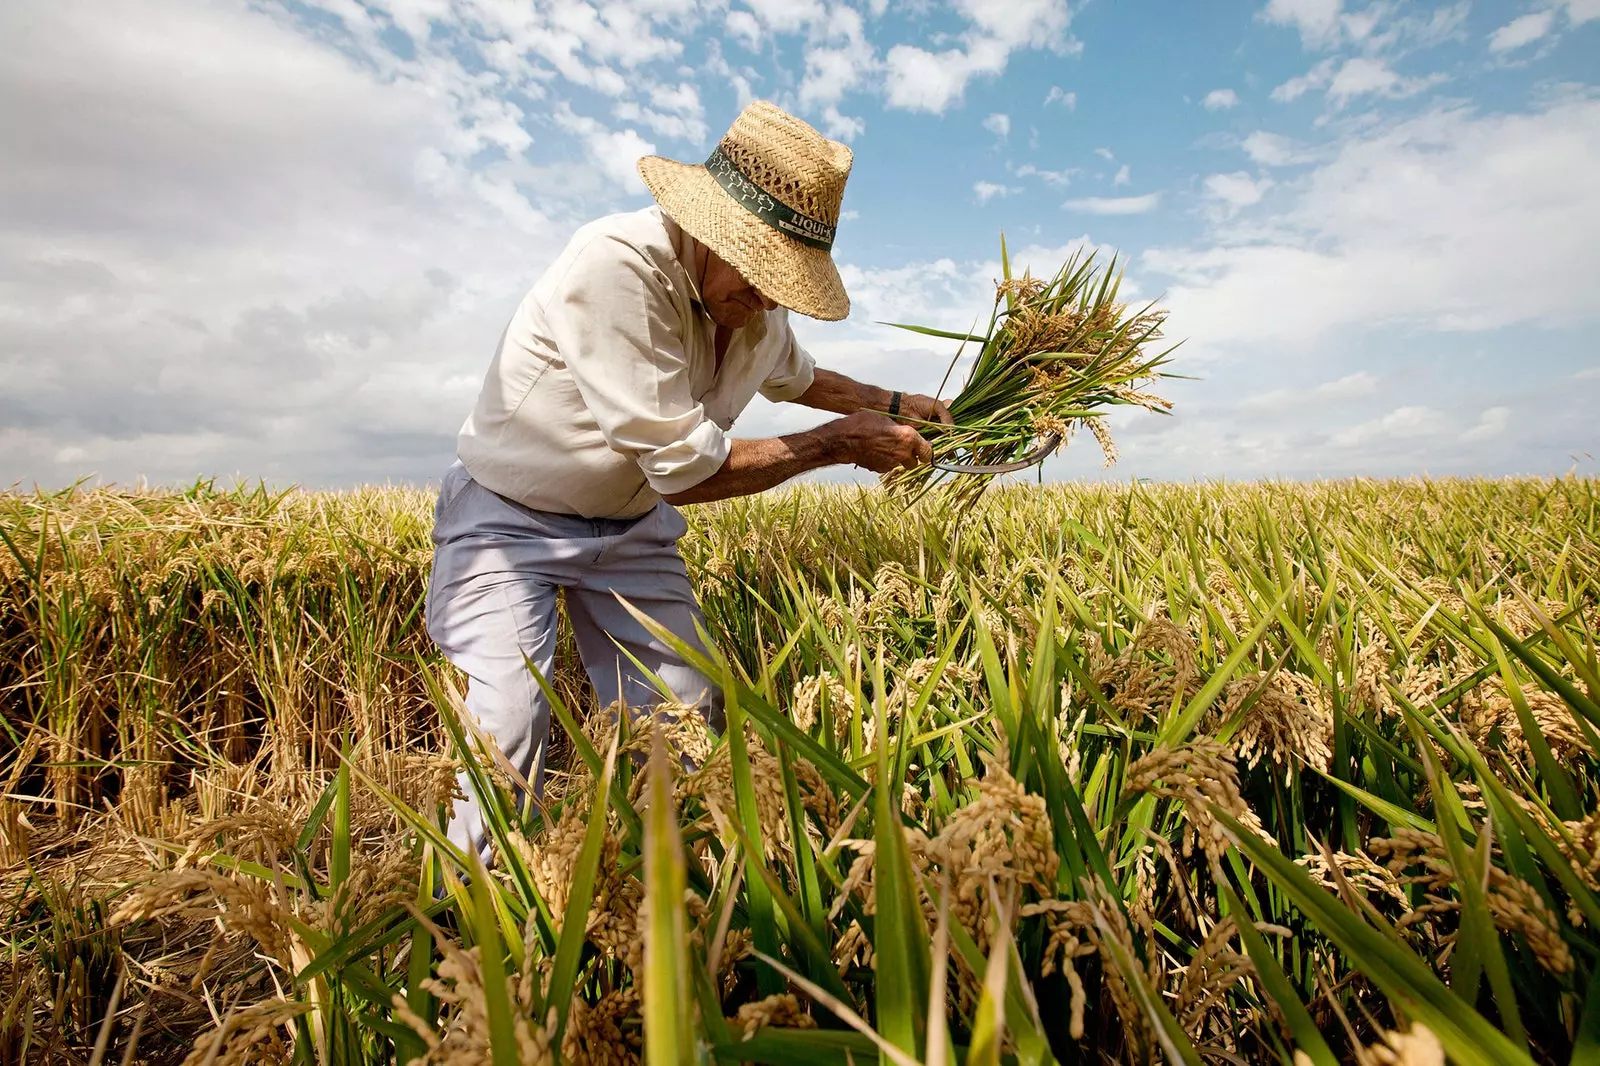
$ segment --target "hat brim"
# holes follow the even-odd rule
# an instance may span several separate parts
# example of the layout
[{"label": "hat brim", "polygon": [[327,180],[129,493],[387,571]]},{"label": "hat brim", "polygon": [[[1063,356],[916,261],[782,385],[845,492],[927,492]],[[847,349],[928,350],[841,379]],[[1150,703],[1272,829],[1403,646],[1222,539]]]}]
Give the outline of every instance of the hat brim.
[{"label": "hat brim", "polygon": [[726,193],[703,165],[687,164],[657,156],[645,156],[638,161],[638,172],[660,206],[678,225],[728,263],[767,298],[795,312],[827,322],[847,318],[851,304],[831,255],[772,228]]}]

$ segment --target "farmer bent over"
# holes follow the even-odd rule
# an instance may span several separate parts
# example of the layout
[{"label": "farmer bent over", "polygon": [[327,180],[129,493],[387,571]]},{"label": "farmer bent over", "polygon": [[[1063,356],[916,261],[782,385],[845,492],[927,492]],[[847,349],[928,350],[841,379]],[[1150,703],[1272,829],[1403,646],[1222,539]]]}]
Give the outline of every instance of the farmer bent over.
[{"label": "farmer bent over", "polygon": [[[946,407],[929,396],[890,392],[817,367],[790,330],[789,310],[831,322],[847,317],[849,301],[830,253],[852,152],[769,103],[746,108],[703,166],[647,156],[637,166],[657,204],[646,209],[604,217],[581,228],[520,304],[505,331],[438,497],[426,627],[446,656],[470,677],[465,706],[521,775],[541,789],[550,709],[526,662],[550,679],[556,642],[557,589],[564,589],[577,646],[601,703],[645,707],[662,699],[630,655],[720,728],[721,693],[627,613],[617,594],[692,645],[700,613],[676,543],[687,527],[677,507],[762,492],[808,470],[848,462],[878,473],[930,460],[930,447],[915,429],[894,417],[949,423]],[[727,432],[758,390],[764,397],[844,415],[809,431],[772,439],[729,439]],[[464,776],[450,839],[487,857],[487,836],[477,800]]]}]

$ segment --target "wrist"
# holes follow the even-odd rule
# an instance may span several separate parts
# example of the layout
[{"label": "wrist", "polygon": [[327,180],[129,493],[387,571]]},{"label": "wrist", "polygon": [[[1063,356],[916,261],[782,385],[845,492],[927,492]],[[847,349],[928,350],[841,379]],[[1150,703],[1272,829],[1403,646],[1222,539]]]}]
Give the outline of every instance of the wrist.
[{"label": "wrist", "polygon": [[839,431],[837,420],[796,435],[796,441],[800,445],[796,450],[803,463],[809,468],[847,463],[850,450],[844,434]]}]

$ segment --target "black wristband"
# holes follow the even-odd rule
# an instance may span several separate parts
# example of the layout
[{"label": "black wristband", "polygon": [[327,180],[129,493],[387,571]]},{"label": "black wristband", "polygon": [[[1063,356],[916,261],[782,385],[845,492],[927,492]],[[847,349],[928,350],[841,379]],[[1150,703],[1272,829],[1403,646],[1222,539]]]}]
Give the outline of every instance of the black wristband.
[{"label": "black wristband", "polygon": [[888,410],[889,417],[893,418],[898,416],[900,408],[902,396],[901,391],[892,391]]}]

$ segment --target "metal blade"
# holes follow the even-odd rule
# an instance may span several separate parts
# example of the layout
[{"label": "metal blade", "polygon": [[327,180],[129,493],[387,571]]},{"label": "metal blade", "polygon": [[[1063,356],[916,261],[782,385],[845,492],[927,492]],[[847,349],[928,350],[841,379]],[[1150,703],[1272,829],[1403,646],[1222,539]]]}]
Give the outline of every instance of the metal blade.
[{"label": "metal blade", "polygon": [[1022,459],[1013,462],[994,464],[962,464],[933,461],[931,465],[936,469],[952,473],[988,475],[1008,473],[1025,469],[1041,462],[1057,449],[1061,443],[1061,435],[1052,433],[1040,439],[1035,449]]}]

